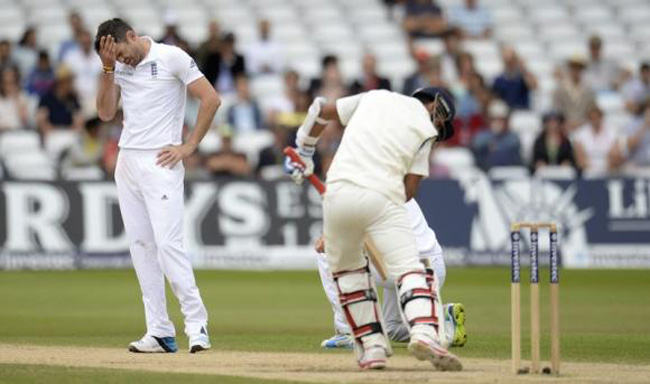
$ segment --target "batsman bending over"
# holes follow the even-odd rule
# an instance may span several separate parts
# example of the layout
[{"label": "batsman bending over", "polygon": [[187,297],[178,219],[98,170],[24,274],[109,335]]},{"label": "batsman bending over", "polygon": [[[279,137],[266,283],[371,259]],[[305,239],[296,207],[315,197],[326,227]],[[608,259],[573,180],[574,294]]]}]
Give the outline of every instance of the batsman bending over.
[{"label": "batsman bending over", "polygon": [[453,132],[451,121],[455,113],[451,96],[440,88],[427,88],[416,91],[412,97],[382,90],[373,91],[339,99],[334,103],[328,103],[322,98],[315,98],[298,133],[296,141],[298,152],[305,165],[304,170],[292,173],[292,177],[297,181],[313,172],[313,156],[318,139],[327,124],[331,121],[346,127],[341,143],[328,172],[327,191],[324,196],[323,210],[325,247],[329,264],[339,295],[339,300],[355,338],[355,351],[358,364],[363,369],[380,369],[385,367],[387,358],[392,352],[385,330],[370,269],[362,251],[363,237],[370,236],[387,267],[388,276],[396,282],[402,316],[409,325],[409,352],[420,360],[428,360],[439,370],[457,371],[463,369],[459,359],[444,348],[439,337],[439,318],[444,313],[435,292],[427,281],[427,273],[421,263],[413,232],[408,222],[405,202],[416,195],[421,178],[428,175],[430,151],[435,142],[449,137]]},{"label": "batsman bending over", "polygon": [[[442,303],[441,289],[445,282],[446,270],[442,247],[438,242],[435,232],[429,226],[416,200],[411,198],[405,205],[410,223],[415,237],[420,259],[430,277],[429,281],[436,284],[435,290]],[[354,340],[351,336],[351,330],[340,305],[336,287],[328,266],[327,257],[324,251],[324,243],[321,238],[316,244],[318,267],[324,290],[334,312],[334,321],[335,335],[321,343],[322,347],[328,349],[343,348],[347,349],[353,347]],[[387,333],[390,340],[398,342],[409,342],[408,324],[404,322],[399,311],[399,304],[394,282],[389,280],[383,280],[375,268],[371,266],[371,272],[376,284],[385,288],[381,305]],[[440,337],[441,344],[446,347],[453,346],[463,347],[468,339],[465,327],[465,309],[462,303],[449,303],[444,306],[444,320]]]}]

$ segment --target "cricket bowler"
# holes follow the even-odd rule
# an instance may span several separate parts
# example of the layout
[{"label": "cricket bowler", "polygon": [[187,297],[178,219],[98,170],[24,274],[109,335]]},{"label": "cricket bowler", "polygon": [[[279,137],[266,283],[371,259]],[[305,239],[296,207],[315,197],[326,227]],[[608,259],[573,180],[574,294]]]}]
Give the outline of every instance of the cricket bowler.
[{"label": "cricket bowler", "polygon": [[[193,153],[209,128],[220,103],[219,97],[188,54],[179,48],[154,42],[151,38],[137,35],[131,27],[121,19],[116,18],[105,21],[99,26],[95,40],[95,48],[102,60],[103,68],[96,103],[99,117],[105,121],[113,120],[121,100],[124,114],[123,129],[119,143],[120,148],[115,174],[120,210],[129,242],[131,258],[141,288],[146,320],[146,334],[140,340],[130,343],[129,350],[133,352],[163,353],[176,352],[175,329],[166,310],[165,277],[179,301],[185,324],[185,332],[189,338],[189,351],[193,353],[211,348],[207,327],[207,312],[196,284],[190,260],[183,247],[184,175],[183,160]],[[201,101],[195,127],[184,144],[181,140],[186,101],[186,91]]]},{"label": "cricket bowler", "polygon": [[430,151],[436,142],[445,140],[453,134],[452,120],[455,113],[452,97],[440,88],[431,87],[417,90],[411,97],[384,90],[376,90],[328,102],[323,98],[316,98],[310,107],[305,120],[298,130],[296,141],[297,149],[304,166],[291,174],[294,181],[300,182],[313,173],[313,157],[318,140],[325,127],[331,123],[346,127],[341,143],[328,172],[327,191],[324,196],[323,211],[325,249],[341,305],[355,340],[354,350],[358,364],[363,369],[383,369],[392,352],[377,301],[377,294],[367,261],[363,254],[363,238],[369,235],[386,265],[388,276],[395,281],[402,316],[409,327],[408,351],[419,360],[429,360],[437,370],[458,371],[463,369],[460,360],[443,346],[440,338],[443,310],[435,290],[436,285],[428,283],[426,270],[420,261],[415,239],[404,204],[416,195],[421,178],[428,176]]},{"label": "cricket bowler", "polygon": [[[446,278],[446,269],[443,252],[434,230],[430,228],[416,200],[411,198],[405,205],[410,223],[414,234],[419,254],[420,262],[424,265],[428,275],[430,284],[436,283],[435,291],[442,303],[441,291]],[[321,347],[328,349],[342,348],[347,349],[353,348],[354,340],[351,336],[351,329],[340,306],[337,289],[328,265],[327,256],[324,252],[324,243],[321,238],[316,244],[318,270],[324,290],[334,312],[334,323],[335,335],[321,342]],[[399,308],[398,294],[393,281],[383,279],[371,263],[371,271],[375,284],[383,288],[383,298],[381,305],[387,335],[391,341],[402,342],[408,342],[410,337],[407,323],[403,321]],[[465,326],[465,306],[461,303],[449,303],[444,305],[444,322],[440,332],[440,342],[446,349],[450,346],[460,347],[464,346],[467,340],[467,334]]]}]

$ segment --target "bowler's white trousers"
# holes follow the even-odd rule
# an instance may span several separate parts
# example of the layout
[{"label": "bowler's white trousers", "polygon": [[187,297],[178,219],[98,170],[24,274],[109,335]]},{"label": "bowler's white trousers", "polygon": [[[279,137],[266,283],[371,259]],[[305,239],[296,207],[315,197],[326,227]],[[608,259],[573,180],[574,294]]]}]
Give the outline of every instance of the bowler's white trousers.
[{"label": "bowler's white trousers", "polygon": [[184,168],[181,161],[170,169],[156,165],[158,150],[138,150],[120,149],[115,174],[120,210],[129,242],[132,261],[140,284],[146,317],[147,335],[159,337],[168,337],[175,336],[175,330],[167,312],[165,289],[165,276],[179,301],[185,321],[185,333],[189,335],[200,334],[202,326],[207,328],[207,313],[197,287],[190,260],[183,248]]}]

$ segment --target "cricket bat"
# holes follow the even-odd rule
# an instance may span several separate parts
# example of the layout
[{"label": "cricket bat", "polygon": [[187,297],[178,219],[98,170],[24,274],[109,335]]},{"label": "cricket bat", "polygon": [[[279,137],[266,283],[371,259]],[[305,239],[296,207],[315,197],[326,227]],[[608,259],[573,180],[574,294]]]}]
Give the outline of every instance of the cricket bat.
[{"label": "cricket bat", "polygon": [[[370,236],[366,235],[364,239],[364,248],[368,255],[371,262],[379,274],[382,280],[387,280],[387,270],[382,257],[376,247]],[[326,190],[325,184],[315,175],[313,174],[307,177],[309,181],[318,191],[322,196]],[[294,162],[304,166],[304,163],[293,147],[286,147],[283,152],[288,157]]]}]

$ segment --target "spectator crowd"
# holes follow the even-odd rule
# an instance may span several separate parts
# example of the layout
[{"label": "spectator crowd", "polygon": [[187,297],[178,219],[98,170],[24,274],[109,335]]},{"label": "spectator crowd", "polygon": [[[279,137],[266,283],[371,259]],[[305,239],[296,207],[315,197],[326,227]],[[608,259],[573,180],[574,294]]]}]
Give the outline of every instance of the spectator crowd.
[{"label": "spectator crowd", "polygon": [[[401,25],[416,67],[400,84],[378,71],[377,57],[368,51],[362,55],[360,78],[346,79],[336,55],[322,57],[320,74],[314,78],[304,78],[286,64],[282,44],[273,38],[273,24],[267,19],[259,19],[257,40],[243,51],[238,45],[236,36],[213,21],[207,25],[207,39],[193,47],[177,29],[174,13],[165,16],[166,27],[162,36],[153,36],[158,41],[179,46],[195,58],[198,66],[224,99],[211,136],[185,164],[188,178],[203,179],[219,176],[274,178],[282,177],[282,148],[293,143],[295,133],[314,97],[321,96],[331,99],[376,89],[385,89],[409,94],[422,86],[437,86],[449,89],[456,101],[455,137],[439,146],[440,150],[464,149],[472,154],[475,165],[486,171],[499,166],[526,166],[533,172],[548,166],[572,168],[578,174],[601,176],[650,167],[650,62],[642,63],[639,68],[629,68],[603,55],[604,41],[596,34],[586,41],[588,56],[572,55],[556,68],[551,105],[537,124],[542,127],[537,136],[527,142],[522,141],[521,127],[511,126],[515,119],[533,108],[533,101],[540,85],[525,58],[513,46],[501,45],[502,72],[490,80],[479,71],[474,56],[463,48],[464,42],[492,39],[493,28],[490,10],[477,0],[468,0],[446,10],[432,0],[386,1],[386,5]],[[0,135],[10,131],[29,130],[39,133],[43,146],[60,132],[72,133],[74,138],[56,154],[57,167],[63,178],[74,168],[93,167],[100,170],[101,177],[111,177],[118,151],[117,144],[121,128],[121,114],[105,124],[96,118],[95,99],[102,66],[93,46],[94,33],[77,12],[69,15],[70,39],[61,42],[56,56],[39,46],[37,29],[28,25],[19,41],[0,40]],[[603,109],[597,102],[599,95],[616,94],[622,97],[630,121],[623,127],[611,126]],[[326,132],[318,147],[317,170],[326,171],[343,133]],[[416,43],[424,38],[441,41],[442,53],[434,54]],[[185,130],[191,129],[196,113],[196,103],[189,99]],[[267,87],[272,90],[272,97],[259,98],[256,89]]]}]

